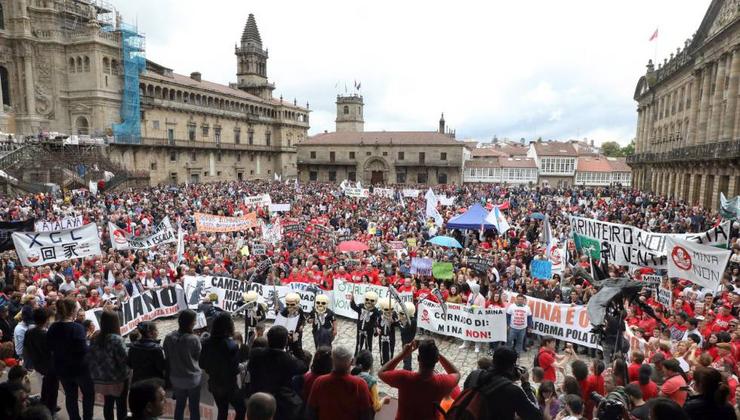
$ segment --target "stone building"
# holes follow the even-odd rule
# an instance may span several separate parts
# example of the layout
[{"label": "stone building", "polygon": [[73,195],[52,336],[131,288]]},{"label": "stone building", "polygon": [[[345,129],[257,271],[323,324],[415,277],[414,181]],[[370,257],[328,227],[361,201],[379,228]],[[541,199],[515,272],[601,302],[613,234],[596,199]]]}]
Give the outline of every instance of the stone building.
[{"label": "stone building", "polygon": [[576,172],[574,185],[583,186],[607,186],[617,184],[627,187],[631,187],[632,177],[631,169],[626,163],[625,158],[608,157],[600,156],[578,156],[577,161]]},{"label": "stone building", "polygon": [[298,177],[302,182],[315,181],[361,181],[364,185],[381,184],[462,184],[462,176],[464,143],[454,140],[454,132],[446,130],[444,118],[440,119],[438,131],[390,131],[364,132],[363,99],[359,94],[337,96],[336,132],[322,133],[311,137],[297,144]]},{"label": "stone building", "polygon": [[539,184],[546,185],[565,187],[572,185],[574,180],[578,152],[571,142],[544,141],[537,141],[530,144],[529,150],[527,156],[534,159],[538,168]]},{"label": "stone building", "polygon": [[470,159],[465,161],[464,178],[464,183],[493,183],[510,185],[517,184],[529,185],[537,183],[537,176],[538,172],[536,162],[531,158],[526,157],[526,148],[501,144],[497,144],[490,147],[479,147],[472,149]]},{"label": "stone building", "polygon": [[737,0],[713,0],[696,33],[657,67],[650,61],[645,75],[638,80],[634,95],[638,105],[637,127],[634,156],[629,157],[627,161],[634,173],[634,185],[642,190],[653,191],[717,210],[720,191],[731,197],[740,194],[740,109],[737,102],[740,91],[740,10]]},{"label": "stone building", "polygon": [[236,83],[225,85],[204,80],[196,70],[188,76],[178,74],[166,67],[144,59],[144,38],[134,29],[113,18],[113,10],[97,0],[17,0],[0,2],[0,130],[20,137],[45,132],[56,132],[83,136],[106,137],[110,145],[105,148],[108,158],[128,170],[148,173],[150,184],[261,178],[272,178],[275,173],[289,178],[296,175],[296,144],[306,137],[309,124],[309,107],[298,106],[296,101],[273,98],[274,84],[269,82],[267,68],[268,51],[264,48],[254,17],[250,13],[236,50]]}]

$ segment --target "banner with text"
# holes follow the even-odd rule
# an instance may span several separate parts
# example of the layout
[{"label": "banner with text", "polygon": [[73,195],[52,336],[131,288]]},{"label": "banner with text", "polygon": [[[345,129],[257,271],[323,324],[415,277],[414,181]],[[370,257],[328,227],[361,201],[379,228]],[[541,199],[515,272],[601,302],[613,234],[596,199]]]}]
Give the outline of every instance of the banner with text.
[{"label": "banner with text", "polygon": [[474,308],[458,304],[448,303],[446,317],[440,304],[427,300],[423,300],[417,309],[418,316],[417,325],[426,330],[443,335],[457,338],[468,341],[481,342],[505,342],[507,338],[506,315],[503,308]]},{"label": "banner with text", "polygon": [[268,194],[261,195],[249,197],[244,197],[244,204],[249,207],[253,207],[268,206],[272,204],[271,196]]},{"label": "banner with text", "polygon": [[37,266],[91,256],[101,255],[101,246],[97,225],[93,223],[75,229],[50,232],[13,232],[12,236],[16,251],[22,265],[27,266]]},{"label": "banner with text", "polygon": [[48,232],[66,230],[82,227],[83,223],[83,218],[80,214],[79,216],[71,216],[65,217],[59,220],[53,221],[36,221],[34,227],[36,232]]},{"label": "banner with text", "polygon": [[[350,300],[354,299],[358,302],[362,302],[364,294],[369,291],[377,293],[379,299],[387,299],[391,296],[388,287],[361,283],[352,283],[339,279],[335,279],[333,286],[333,309],[336,314],[344,317],[356,319],[358,314],[350,308]],[[413,296],[411,292],[398,293],[403,302],[413,302]]]},{"label": "banner with text", "polygon": [[257,214],[253,212],[244,216],[238,217],[230,217],[200,213],[195,213],[194,216],[197,231],[202,232],[233,232],[246,230],[258,226],[256,215]]},{"label": "banner with text", "polygon": [[360,188],[356,188],[352,187],[354,188],[345,188],[344,191],[345,196],[349,197],[362,198],[368,198],[369,196],[369,191],[368,189]]},{"label": "banner with text", "polygon": [[663,269],[667,268],[667,254],[666,238],[680,239],[704,245],[721,248],[727,248],[729,243],[730,227],[730,222],[726,221],[705,232],[686,234],[668,234],[649,232],[633,226],[606,222],[593,219],[571,216],[570,221],[572,231],[577,238],[587,238],[586,242],[581,239],[581,249],[587,249],[593,254],[598,246],[600,255],[608,255],[609,261],[621,265],[628,266],[632,264],[647,267]]},{"label": "banner with text", "polygon": [[668,276],[687,280],[713,291],[717,290],[731,254],[731,250],[721,249],[699,244],[685,240],[669,237],[666,242],[668,257]]},{"label": "banner with text", "polygon": [[165,217],[154,229],[151,235],[139,237],[128,235],[126,231],[108,221],[108,227],[112,248],[116,250],[147,249],[163,244],[176,242],[177,238],[173,230],[168,217]]}]

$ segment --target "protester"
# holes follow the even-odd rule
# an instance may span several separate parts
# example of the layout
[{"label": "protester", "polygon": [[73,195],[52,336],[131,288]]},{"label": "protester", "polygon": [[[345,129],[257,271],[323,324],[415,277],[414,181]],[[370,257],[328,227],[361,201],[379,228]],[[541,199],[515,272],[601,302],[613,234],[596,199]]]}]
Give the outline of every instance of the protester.
[{"label": "protester", "polygon": [[246,404],[247,410],[247,420],[271,420],[274,418],[276,410],[276,403],[275,399],[272,395],[265,393],[259,392],[252,395],[248,400]]},{"label": "protester", "polygon": [[147,379],[156,378],[165,381],[166,371],[166,362],[164,356],[164,351],[157,340],[158,334],[158,329],[155,323],[150,321],[143,321],[137,325],[137,331],[141,334],[140,338],[132,343],[128,350],[128,362],[132,372],[131,382],[134,383]]},{"label": "protester", "polygon": [[131,413],[130,420],[154,420],[164,414],[166,395],[164,388],[164,382],[158,378],[151,378],[132,383],[129,393],[129,406]]},{"label": "protester", "polygon": [[378,390],[378,378],[371,373],[373,365],[373,358],[372,353],[366,350],[362,350],[355,358],[355,368],[358,372],[353,371],[352,373],[355,374],[365,381],[370,392],[372,405],[374,412],[380,411],[384,404],[388,404],[390,401],[390,397],[380,398]]},{"label": "protester", "polygon": [[314,381],[320,376],[330,373],[332,369],[331,347],[319,347],[313,357],[310,370],[304,374],[302,388],[301,396],[304,402],[308,401],[309,394]]},{"label": "protester", "polygon": [[200,420],[200,396],[201,370],[198,363],[201,351],[201,341],[193,332],[196,321],[196,313],[190,310],[183,310],[178,317],[178,330],[170,333],[165,337],[163,347],[169,370],[169,380],[173,388],[173,397],[176,402],[174,416],[175,420],[183,420],[186,403],[189,407],[189,415],[191,420]]},{"label": "protester", "polygon": [[560,410],[560,405],[554,383],[552,381],[546,380],[541,384],[537,393],[537,399],[544,419],[551,420],[555,418]]},{"label": "protester", "polygon": [[726,420],[736,420],[735,413],[732,405],[728,403],[728,399],[730,391],[720,372],[715,369],[701,367],[694,370],[694,388],[698,395],[689,396],[684,406],[686,412],[691,420],[707,419]]},{"label": "protester", "polygon": [[329,374],[321,376],[314,381],[308,401],[309,416],[320,420],[349,419],[364,419],[368,420],[375,417],[369,390],[366,382],[361,378],[349,374],[352,362],[352,353],[343,346],[335,346],[332,351],[333,371]]},{"label": "protester", "polygon": [[120,328],[118,315],[110,311],[103,311],[99,320],[100,329],[97,335],[91,343],[86,357],[90,372],[95,388],[95,392],[104,396],[104,420],[110,420],[114,419],[113,410],[115,404],[116,412],[116,419],[125,420],[127,413],[127,406],[126,406],[130,372],[125,345],[120,334]]},{"label": "protester", "polygon": [[53,368],[50,350],[47,340],[47,332],[49,324],[49,311],[45,308],[35,308],[33,314],[35,327],[26,333],[24,341],[24,358],[28,359],[35,370],[43,376],[41,388],[41,401],[48,409],[52,413],[57,412],[57,402],[59,382]]},{"label": "protester", "polygon": [[246,409],[243,398],[239,391],[237,377],[240,371],[238,346],[233,339],[234,332],[234,323],[230,314],[220,313],[214,320],[211,327],[210,336],[203,341],[199,360],[201,368],[208,373],[208,387],[213,396],[218,409],[218,420],[227,420],[229,404],[235,409],[235,420],[241,420],[245,419]]}]

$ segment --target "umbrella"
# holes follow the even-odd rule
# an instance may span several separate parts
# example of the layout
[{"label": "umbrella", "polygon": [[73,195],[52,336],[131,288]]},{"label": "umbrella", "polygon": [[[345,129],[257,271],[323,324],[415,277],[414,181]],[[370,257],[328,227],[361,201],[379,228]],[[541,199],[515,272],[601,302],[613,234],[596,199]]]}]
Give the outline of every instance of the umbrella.
[{"label": "umbrella", "polygon": [[366,244],[358,241],[344,241],[339,243],[338,250],[342,252],[355,252],[366,251],[369,249]]},{"label": "umbrella", "polygon": [[535,212],[530,215],[531,218],[536,219],[542,220],[544,219],[544,215],[543,214],[538,212]]},{"label": "umbrella", "polygon": [[429,240],[429,242],[443,247],[447,247],[462,248],[462,245],[454,238],[447,236],[436,236]]}]

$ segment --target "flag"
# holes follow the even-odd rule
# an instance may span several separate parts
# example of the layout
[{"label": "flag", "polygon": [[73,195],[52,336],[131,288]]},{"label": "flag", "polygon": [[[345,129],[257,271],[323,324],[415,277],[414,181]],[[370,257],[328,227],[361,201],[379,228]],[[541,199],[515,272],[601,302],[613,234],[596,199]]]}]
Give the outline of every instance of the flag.
[{"label": "flag", "polygon": [[658,35],[658,29],[657,27],[651,36],[650,35],[649,42],[654,40],[657,39]]},{"label": "flag", "polygon": [[495,226],[497,231],[498,231],[499,235],[502,235],[511,228],[504,216],[500,211],[498,206],[494,206],[493,210],[489,213],[485,220],[486,222]]},{"label": "flag", "polygon": [[361,183],[362,182],[358,181],[356,183],[356,188],[361,189],[362,187]]},{"label": "flag", "polygon": [[724,193],[720,192],[720,212],[721,216],[727,219],[732,220],[740,219],[740,195],[728,200],[725,196]]},{"label": "flag", "polygon": [[446,302],[441,292],[438,288],[434,288],[431,292],[431,294],[435,296],[437,299],[439,303],[442,310],[443,315],[443,319],[447,319],[447,307]]},{"label": "flag", "polygon": [[444,221],[441,215],[436,208],[438,201],[436,196],[430,187],[425,196],[426,200],[426,218],[432,218],[435,220],[435,224],[439,227],[443,226]]},{"label": "flag", "polygon": [[358,83],[356,89],[359,91],[361,87],[361,83]]},{"label": "flag", "polygon": [[541,236],[541,242],[545,244],[546,250],[546,259],[550,259],[551,250],[551,246],[553,241],[551,229],[549,219],[549,215],[545,214]]},{"label": "flag", "polygon": [[398,198],[400,202],[402,208],[406,209],[405,201],[404,199],[401,191],[398,191]]},{"label": "flag", "polygon": [[347,188],[348,181],[349,180],[345,179],[340,183],[340,189],[344,190],[345,189]]}]

